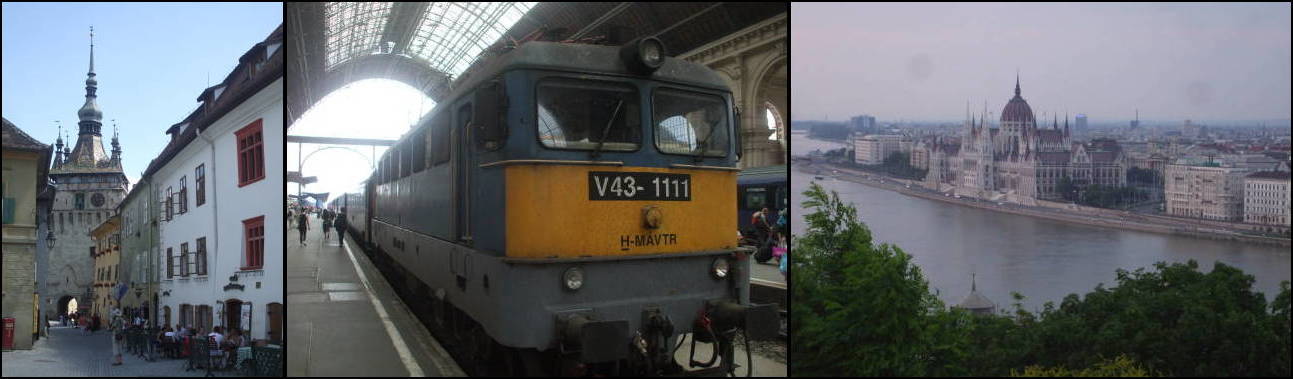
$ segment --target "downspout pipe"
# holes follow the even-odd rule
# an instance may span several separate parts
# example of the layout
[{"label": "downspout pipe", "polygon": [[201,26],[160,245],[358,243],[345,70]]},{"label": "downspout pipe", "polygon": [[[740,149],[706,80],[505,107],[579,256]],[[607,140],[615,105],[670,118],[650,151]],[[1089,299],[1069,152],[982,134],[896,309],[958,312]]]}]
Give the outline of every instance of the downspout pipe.
[{"label": "downspout pipe", "polygon": [[[211,275],[210,270],[211,262],[218,261],[220,239],[219,236],[219,228],[220,224],[219,219],[218,194],[219,192],[214,185],[215,181],[211,181],[213,185],[210,192],[212,204],[213,224],[214,231],[212,249],[208,250],[207,263],[208,277]],[[210,153],[210,161],[212,164],[211,172],[216,174],[212,177],[219,178],[218,163],[215,153],[214,141],[204,133],[205,129],[199,128],[197,131],[197,136],[208,144]],[[219,295],[212,298],[218,299]],[[217,292],[212,288],[213,293]],[[214,252],[214,254],[209,253]],[[215,302],[220,303],[220,301]]]}]

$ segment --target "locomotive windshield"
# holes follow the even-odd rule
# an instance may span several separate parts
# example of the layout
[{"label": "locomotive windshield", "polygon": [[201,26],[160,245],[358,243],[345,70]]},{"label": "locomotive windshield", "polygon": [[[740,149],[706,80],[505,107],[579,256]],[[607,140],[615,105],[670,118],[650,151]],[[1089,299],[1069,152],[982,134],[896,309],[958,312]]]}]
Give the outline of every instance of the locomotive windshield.
[{"label": "locomotive windshield", "polygon": [[703,148],[705,156],[726,156],[728,149],[729,139],[727,131],[727,111],[723,99],[717,96],[667,89],[660,89],[655,94],[653,104],[653,121],[655,125],[656,146],[662,153],[700,155]]},{"label": "locomotive windshield", "polygon": [[537,123],[540,139],[545,147],[568,149],[580,149],[610,151],[636,151],[641,144],[641,129],[639,95],[637,88],[626,83],[565,79],[554,79],[541,82],[537,90]]}]

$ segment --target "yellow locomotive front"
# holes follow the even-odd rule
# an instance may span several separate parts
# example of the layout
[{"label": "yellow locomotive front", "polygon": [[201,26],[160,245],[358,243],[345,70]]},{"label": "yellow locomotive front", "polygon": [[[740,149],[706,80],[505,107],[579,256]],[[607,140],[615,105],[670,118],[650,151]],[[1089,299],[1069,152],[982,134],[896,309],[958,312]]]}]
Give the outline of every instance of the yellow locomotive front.
[{"label": "yellow locomotive front", "polygon": [[[630,372],[645,375],[677,373],[681,367],[671,361],[677,339],[684,333],[698,333],[697,339],[717,343],[714,352],[724,354],[722,370],[730,370],[732,342],[737,331],[749,330],[751,340],[774,336],[779,325],[774,306],[752,306],[748,300],[748,253],[737,247],[736,192],[740,141],[731,91],[717,74],[702,66],[665,57],[659,41],[647,38],[621,48],[536,42],[523,44],[474,75],[445,106],[446,129],[430,128],[430,141],[453,141],[446,153],[446,165],[425,169],[440,176],[426,179],[428,186],[392,189],[435,199],[438,193],[434,183],[449,183],[443,206],[392,202],[391,210],[438,209],[453,217],[428,219],[428,231],[449,237],[425,238],[395,225],[373,237],[416,270],[437,301],[447,301],[475,321],[492,340],[522,356],[576,363],[593,373]],[[418,219],[416,213],[397,220]]]},{"label": "yellow locomotive front", "polygon": [[676,168],[582,165],[515,165],[506,168],[507,196],[506,224],[508,228],[506,256],[516,258],[570,258],[731,251],[736,247],[735,193],[737,172],[724,167],[702,168]]}]

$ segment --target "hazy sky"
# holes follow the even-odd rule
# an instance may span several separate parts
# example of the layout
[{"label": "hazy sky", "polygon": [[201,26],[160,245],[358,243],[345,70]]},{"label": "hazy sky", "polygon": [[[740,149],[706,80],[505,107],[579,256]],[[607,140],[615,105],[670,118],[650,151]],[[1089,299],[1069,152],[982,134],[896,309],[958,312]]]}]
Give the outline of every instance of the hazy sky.
[{"label": "hazy sky", "polygon": [[1042,113],[1086,113],[1093,123],[1131,119],[1137,107],[1143,120],[1290,119],[1290,3],[1262,4],[910,4],[793,3],[791,15],[793,120],[840,120],[859,114],[871,114],[881,120],[908,119],[963,119],[967,100],[973,110],[999,111],[1012,96],[1018,68],[1023,95],[1039,118]]}]

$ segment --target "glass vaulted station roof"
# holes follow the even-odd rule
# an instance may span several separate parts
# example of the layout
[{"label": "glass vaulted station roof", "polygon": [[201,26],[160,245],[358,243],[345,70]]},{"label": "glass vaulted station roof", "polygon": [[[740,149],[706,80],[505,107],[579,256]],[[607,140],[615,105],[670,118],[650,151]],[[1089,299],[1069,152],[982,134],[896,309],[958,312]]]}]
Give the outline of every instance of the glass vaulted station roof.
[{"label": "glass vaulted station roof", "polygon": [[[400,53],[422,60],[435,70],[454,76],[466,70],[484,50],[495,42],[534,6],[535,2],[437,2],[429,4],[418,18],[408,46],[398,49]],[[396,49],[395,42],[383,40],[392,12],[392,2],[326,3],[324,10],[326,29],[326,69],[331,70],[350,59],[360,55],[390,53]]]}]

